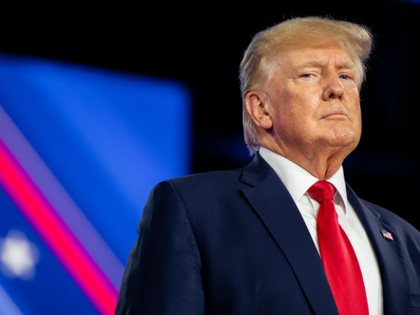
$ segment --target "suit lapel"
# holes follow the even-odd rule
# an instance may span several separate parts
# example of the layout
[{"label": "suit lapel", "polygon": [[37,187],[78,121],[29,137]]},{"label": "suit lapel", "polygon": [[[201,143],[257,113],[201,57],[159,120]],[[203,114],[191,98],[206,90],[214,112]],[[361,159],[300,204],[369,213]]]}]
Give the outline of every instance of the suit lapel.
[{"label": "suit lapel", "polygon": [[[347,190],[348,199],[356,212],[363,225],[375,252],[379,266],[382,280],[383,294],[384,314],[400,315],[410,314],[411,310],[408,308],[410,304],[410,292],[407,284],[409,283],[403,261],[402,253],[399,243],[398,234],[389,226],[387,226],[381,222],[379,213],[362,202],[354,193],[348,185]],[[393,235],[394,241],[390,241],[383,238],[380,231],[382,229],[388,231]]]},{"label": "suit lapel", "polygon": [[319,315],[324,314],[333,315],[338,313],[335,304],[324,270],[321,260],[308,230],[301,215],[288,191],[272,168],[258,155],[248,167],[244,169],[240,180],[250,186],[243,189],[243,193],[265,225],[267,229],[289,262],[307,298],[315,313]]}]

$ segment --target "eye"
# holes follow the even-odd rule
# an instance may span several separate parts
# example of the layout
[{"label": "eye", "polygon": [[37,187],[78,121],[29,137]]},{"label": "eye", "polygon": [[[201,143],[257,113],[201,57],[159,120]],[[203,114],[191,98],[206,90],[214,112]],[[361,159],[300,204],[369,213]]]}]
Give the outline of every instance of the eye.
[{"label": "eye", "polygon": [[313,74],[307,73],[303,74],[299,77],[307,78],[311,78],[309,77],[313,76]]},{"label": "eye", "polygon": [[350,79],[351,79],[350,76],[344,74],[339,76],[339,77],[343,79],[347,79],[345,80]]}]

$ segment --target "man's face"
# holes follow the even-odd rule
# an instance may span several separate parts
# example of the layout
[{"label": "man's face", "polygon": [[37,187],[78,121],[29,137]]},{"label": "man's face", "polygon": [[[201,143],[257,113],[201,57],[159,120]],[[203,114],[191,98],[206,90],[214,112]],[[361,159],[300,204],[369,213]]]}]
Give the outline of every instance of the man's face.
[{"label": "man's face", "polygon": [[361,135],[361,112],[355,69],[352,59],[341,42],[328,43],[287,50],[278,54],[272,61],[274,66],[272,76],[265,90],[273,123],[272,132],[275,141],[282,149],[284,153],[300,152],[306,154],[308,148],[323,147],[335,148],[339,147],[350,152],[357,146]]}]

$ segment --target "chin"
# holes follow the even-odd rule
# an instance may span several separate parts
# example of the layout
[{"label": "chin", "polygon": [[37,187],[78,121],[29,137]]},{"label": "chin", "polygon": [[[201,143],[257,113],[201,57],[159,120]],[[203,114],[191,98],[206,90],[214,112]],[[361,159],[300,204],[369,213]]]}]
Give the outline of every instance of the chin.
[{"label": "chin", "polygon": [[331,129],[328,135],[328,139],[327,140],[330,144],[330,146],[337,147],[343,147],[352,146],[356,147],[359,142],[361,134],[360,130],[354,130],[350,129],[345,126],[341,125],[338,125]]},{"label": "chin", "polygon": [[346,147],[352,150],[358,145],[360,138],[360,136],[358,136],[352,133],[353,134],[346,133],[342,133],[340,134],[334,134],[333,136],[329,137],[323,141],[323,142],[325,146],[341,148],[346,148]]},{"label": "chin", "polygon": [[352,151],[357,147],[358,143],[358,141],[332,141],[327,144],[328,147],[337,148],[345,148],[351,151]]}]

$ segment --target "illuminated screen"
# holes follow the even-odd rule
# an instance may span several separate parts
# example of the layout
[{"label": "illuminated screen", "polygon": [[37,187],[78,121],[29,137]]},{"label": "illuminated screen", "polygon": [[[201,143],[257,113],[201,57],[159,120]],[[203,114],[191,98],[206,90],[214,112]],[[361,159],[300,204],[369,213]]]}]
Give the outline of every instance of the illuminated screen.
[{"label": "illuminated screen", "polygon": [[190,97],[188,89],[178,82],[154,78],[150,78],[37,59],[0,55],[0,311],[1,315],[113,314],[124,266],[130,250],[136,239],[136,227],[151,188],[160,181],[189,173],[190,159]]}]

